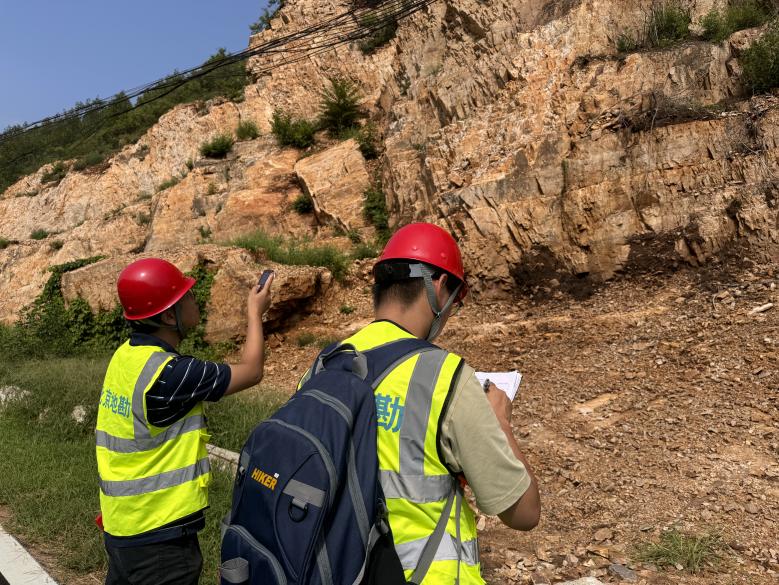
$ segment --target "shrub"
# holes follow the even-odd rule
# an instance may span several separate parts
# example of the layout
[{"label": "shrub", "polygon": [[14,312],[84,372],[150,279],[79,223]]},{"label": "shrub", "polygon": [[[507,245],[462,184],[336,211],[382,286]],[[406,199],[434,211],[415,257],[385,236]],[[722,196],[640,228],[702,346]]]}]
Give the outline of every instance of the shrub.
[{"label": "shrub", "polygon": [[209,141],[204,142],[200,147],[200,151],[203,156],[210,158],[223,158],[231,151],[234,144],[234,140],[231,134],[227,133],[223,133],[216,136]]},{"label": "shrub", "polygon": [[737,31],[762,25],[769,21],[774,10],[759,0],[742,0],[730,3],[724,12],[713,9],[702,18],[701,25],[704,30],[702,37],[706,40],[717,42],[721,42]]},{"label": "shrub", "polygon": [[365,191],[364,196],[364,207],[363,209],[365,218],[376,228],[380,239],[386,240],[389,235],[389,228],[388,224],[389,216],[386,205],[386,199],[380,184],[376,184]]},{"label": "shrub", "polygon": [[85,301],[78,299],[66,307],[62,296],[61,287],[62,274],[76,269],[101,259],[101,255],[50,267],[51,274],[41,293],[30,306],[23,311],[17,324],[5,331],[0,338],[0,348],[6,358],[22,357],[26,359],[32,357],[56,355],[72,355],[82,347],[101,348],[115,347],[127,333],[127,327],[119,306],[113,311],[93,314]]},{"label": "shrub", "polygon": [[741,59],[745,83],[755,92],[764,92],[779,86],[779,22],[774,22],[765,33],[746,50]]},{"label": "shrub", "polygon": [[209,240],[210,239],[212,234],[212,230],[209,227],[200,225],[198,229],[199,229],[200,236],[203,241]]},{"label": "shrub", "polygon": [[343,314],[347,315],[352,314],[355,310],[355,308],[348,305],[341,305],[341,306],[339,310],[341,314]]},{"label": "shrub", "polygon": [[52,166],[51,170],[44,174],[41,178],[41,183],[58,183],[64,178],[67,173],[67,167],[61,162],[57,162]]},{"label": "shrub", "polygon": [[691,14],[689,9],[677,0],[671,0],[652,7],[649,14],[645,28],[645,44],[650,47],[667,47],[690,37],[689,27],[691,23]]},{"label": "shrub", "polygon": [[150,215],[146,213],[142,212],[139,212],[136,216],[136,221],[138,225],[143,226],[147,225],[150,223],[151,219]]},{"label": "shrub", "polygon": [[264,31],[270,29],[272,19],[283,5],[283,0],[270,0],[267,7],[257,21],[248,25],[252,34],[256,34]]},{"label": "shrub", "polygon": [[308,193],[301,193],[294,201],[292,205],[293,209],[300,214],[304,214],[313,212],[314,208],[313,201],[311,197]]},{"label": "shrub", "polygon": [[97,152],[93,152],[76,161],[73,166],[73,170],[80,171],[85,169],[89,167],[95,166],[100,164],[107,158],[102,154]]},{"label": "shrub", "polygon": [[43,229],[36,229],[30,234],[30,238],[36,240],[41,240],[46,238],[50,235],[49,232]]},{"label": "shrub", "polygon": [[726,21],[728,26],[733,32],[762,25],[769,21],[776,11],[772,8],[767,6],[765,2],[758,0],[737,0],[729,5],[726,11]]},{"label": "shrub", "polygon": [[160,192],[172,187],[176,185],[180,182],[180,179],[176,177],[172,177],[162,183],[157,187],[157,191]]},{"label": "shrub", "polygon": [[358,106],[359,96],[359,91],[349,79],[329,78],[330,86],[320,93],[320,127],[329,131],[331,135],[336,136],[345,130],[355,126],[362,115]]},{"label": "shrub", "polygon": [[274,112],[272,122],[272,132],[280,146],[291,146],[302,149],[308,148],[314,144],[315,140],[316,125],[309,121],[302,119],[294,120],[292,116],[278,110]]},{"label": "shrub", "polygon": [[185,162],[185,164],[186,168],[190,171],[192,171],[194,167],[194,160],[191,158]]},{"label": "shrub", "polygon": [[6,248],[10,245],[11,245],[12,241],[6,238],[2,237],[0,237],[0,250],[2,250]]},{"label": "shrub", "polygon": [[235,239],[231,244],[256,252],[261,250],[265,252],[269,260],[282,264],[316,266],[328,268],[337,280],[344,280],[350,259],[347,255],[333,246],[316,246],[305,240],[285,239],[279,236],[271,236],[260,229],[250,234]]},{"label": "shrub", "polygon": [[143,201],[150,200],[153,196],[152,194],[145,191],[142,191],[138,193],[138,195],[136,201]]},{"label": "shrub", "polygon": [[397,22],[393,21],[385,24],[382,24],[378,17],[373,14],[370,14],[361,19],[360,23],[364,29],[369,29],[370,31],[359,43],[360,50],[366,55],[371,54],[394,38],[397,30]]},{"label": "shrub", "polygon": [[238,140],[249,140],[256,139],[260,135],[259,130],[255,122],[250,120],[240,122],[236,129],[236,136]]},{"label": "shrub", "polygon": [[51,250],[55,250],[53,251],[59,250],[63,247],[64,243],[62,240],[55,240],[51,242],[50,242],[49,246]]},{"label": "shrub", "polygon": [[217,193],[217,187],[215,183],[213,182],[209,182],[206,194],[209,196],[213,195]]}]

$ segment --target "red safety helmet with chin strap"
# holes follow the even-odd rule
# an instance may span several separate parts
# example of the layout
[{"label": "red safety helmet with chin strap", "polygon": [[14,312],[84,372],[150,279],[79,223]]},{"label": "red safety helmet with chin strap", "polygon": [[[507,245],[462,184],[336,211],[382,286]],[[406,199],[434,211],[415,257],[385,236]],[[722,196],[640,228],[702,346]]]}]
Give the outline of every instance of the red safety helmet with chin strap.
[{"label": "red safety helmet with chin strap", "polygon": [[463,284],[459,298],[463,299],[468,289],[461,255],[458,245],[454,239],[447,231],[436,225],[428,223],[415,223],[404,226],[400,229],[390,238],[376,264],[395,260],[402,261],[418,261],[447,272],[460,280]]},{"label": "red safety helmet with chin strap", "polygon": [[185,276],[178,268],[168,261],[157,258],[148,258],[135,261],[126,267],[119,276],[117,283],[118,294],[123,308],[125,318],[129,320],[140,320],[152,317],[175,305],[192,287],[196,283],[195,279]]}]

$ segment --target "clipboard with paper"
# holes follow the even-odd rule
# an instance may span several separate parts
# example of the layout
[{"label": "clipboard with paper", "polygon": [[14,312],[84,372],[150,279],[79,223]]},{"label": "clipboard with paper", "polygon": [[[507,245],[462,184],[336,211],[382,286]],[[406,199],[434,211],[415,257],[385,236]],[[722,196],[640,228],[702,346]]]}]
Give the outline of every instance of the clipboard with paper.
[{"label": "clipboard with paper", "polygon": [[522,374],[516,370],[507,372],[475,372],[476,377],[483,386],[487,380],[493,383],[508,396],[509,400],[513,402],[522,379]]}]

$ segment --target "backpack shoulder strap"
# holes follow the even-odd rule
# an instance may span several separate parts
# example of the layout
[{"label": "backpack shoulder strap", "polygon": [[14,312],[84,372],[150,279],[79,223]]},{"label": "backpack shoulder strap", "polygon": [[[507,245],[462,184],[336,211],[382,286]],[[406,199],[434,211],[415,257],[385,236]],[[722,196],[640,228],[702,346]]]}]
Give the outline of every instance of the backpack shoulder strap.
[{"label": "backpack shoulder strap", "polygon": [[443,351],[428,341],[416,338],[406,338],[393,341],[364,352],[366,358],[368,375],[364,378],[375,390],[393,369],[409,358],[420,353],[436,350]]}]

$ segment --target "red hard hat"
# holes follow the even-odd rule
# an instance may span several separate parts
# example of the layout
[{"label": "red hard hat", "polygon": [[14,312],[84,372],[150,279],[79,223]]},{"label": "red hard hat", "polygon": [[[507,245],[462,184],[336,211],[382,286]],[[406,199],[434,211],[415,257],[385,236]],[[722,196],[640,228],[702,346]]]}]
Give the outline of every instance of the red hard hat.
[{"label": "red hard hat", "polygon": [[117,283],[117,289],[121,304],[124,310],[124,316],[129,320],[136,320],[145,319],[158,314],[171,307],[186,294],[196,282],[193,278],[187,277],[173,264],[165,260],[157,258],[149,258],[135,261],[126,267],[119,276]]},{"label": "red hard hat", "polygon": [[394,260],[415,260],[443,270],[458,278],[465,284],[465,275],[460,250],[455,240],[447,231],[436,225],[428,223],[415,223],[404,226],[393,235],[386,245],[377,263]]}]

